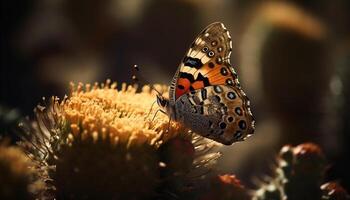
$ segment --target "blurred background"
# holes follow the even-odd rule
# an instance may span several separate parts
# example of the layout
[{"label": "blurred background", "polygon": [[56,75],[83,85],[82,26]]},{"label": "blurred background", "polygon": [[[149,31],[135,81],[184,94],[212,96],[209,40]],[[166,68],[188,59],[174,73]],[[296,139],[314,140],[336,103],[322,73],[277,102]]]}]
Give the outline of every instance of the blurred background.
[{"label": "blurred background", "polygon": [[271,162],[282,145],[306,142],[314,142],[322,146],[331,164],[326,173],[327,180],[338,180],[348,191],[350,185],[348,157],[349,152],[350,114],[350,18],[350,1],[344,0],[327,1],[323,0],[265,1],[251,0],[107,0],[14,0],[2,2],[0,93],[0,118],[1,134],[12,138],[14,143],[17,139],[11,132],[22,116],[32,115],[32,110],[42,98],[54,95],[62,97],[67,93],[70,81],[87,83],[102,82],[109,78],[114,81],[131,83],[132,66],[137,63],[148,82],[169,84],[185,52],[198,33],[209,24],[216,21],[222,21],[230,31],[233,41],[233,50],[231,62],[238,72],[243,88],[251,100],[253,114],[256,118],[256,134],[244,142],[231,146],[222,148],[223,155],[219,162],[218,171],[237,174],[245,185],[254,186],[253,177],[260,177],[269,170]]}]

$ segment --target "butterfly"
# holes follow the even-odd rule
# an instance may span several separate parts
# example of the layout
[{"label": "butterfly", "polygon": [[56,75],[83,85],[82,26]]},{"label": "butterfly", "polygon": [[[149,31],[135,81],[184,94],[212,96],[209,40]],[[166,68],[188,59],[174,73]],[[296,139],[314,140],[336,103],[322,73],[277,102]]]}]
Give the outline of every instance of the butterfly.
[{"label": "butterfly", "polygon": [[191,45],[179,66],[172,80],[169,90],[169,99],[159,94],[157,96],[157,103],[162,111],[168,115],[170,119],[180,123],[191,129],[194,132],[200,135],[226,145],[230,145],[236,142],[243,140],[254,133],[255,123],[250,107],[250,101],[242,89],[238,79],[237,73],[230,63],[230,56],[232,49],[232,41],[229,32],[221,22],[215,22],[206,27],[197,37]]}]

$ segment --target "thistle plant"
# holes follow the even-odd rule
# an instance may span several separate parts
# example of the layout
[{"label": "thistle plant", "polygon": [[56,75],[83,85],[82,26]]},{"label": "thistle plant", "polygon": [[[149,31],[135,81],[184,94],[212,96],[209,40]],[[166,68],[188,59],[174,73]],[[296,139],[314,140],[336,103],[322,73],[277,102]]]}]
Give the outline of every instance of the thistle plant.
[{"label": "thistle plant", "polygon": [[[253,199],[256,200],[303,200],[316,199],[314,200],[322,199],[348,199],[349,197],[344,189],[340,185],[327,183],[322,185],[325,169],[326,171],[326,159],[320,147],[313,143],[304,143],[294,147],[286,144],[280,151],[279,155],[277,157],[277,165],[275,168],[275,174],[267,181],[261,184],[259,189],[254,192]],[[333,194],[337,192],[337,196]]]},{"label": "thistle plant", "polygon": [[[194,134],[189,130],[176,123],[170,122],[167,116],[160,114],[156,114],[156,109],[151,109],[154,100],[154,93],[149,86],[144,86],[139,93],[136,86],[122,84],[121,89],[116,89],[118,85],[107,80],[104,84],[85,85],[81,84],[76,85],[71,84],[71,93],[61,100],[53,96],[48,103],[38,106],[35,110],[36,119],[32,122],[22,123],[22,128],[25,132],[22,146],[34,161],[38,170],[42,173],[46,187],[39,198],[76,199],[149,199],[179,197],[181,192],[190,190],[193,181],[207,175],[211,166],[220,155],[220,153],[212,150],[217,144]],[[159,89],[163,86],[158,85]]]}]

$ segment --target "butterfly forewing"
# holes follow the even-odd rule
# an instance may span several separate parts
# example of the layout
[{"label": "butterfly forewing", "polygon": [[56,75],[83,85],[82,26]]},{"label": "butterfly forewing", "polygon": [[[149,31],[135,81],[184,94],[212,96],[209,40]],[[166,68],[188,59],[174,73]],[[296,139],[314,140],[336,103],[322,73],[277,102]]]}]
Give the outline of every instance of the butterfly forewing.
[{"label": "butterfly forewing", "polygon": [[192,44],[182,61],[179,67],[177,75],[174,78],[174,91],[170,97],[174,101],[182,95],[192,91],[212,85],[220,85],[225,84],[233,86],[236,84],[236,75],[231,66],[229,61],[232,48],[231,38],[227,30],[222,23],[217,22],[210,25],[202,31]]}]

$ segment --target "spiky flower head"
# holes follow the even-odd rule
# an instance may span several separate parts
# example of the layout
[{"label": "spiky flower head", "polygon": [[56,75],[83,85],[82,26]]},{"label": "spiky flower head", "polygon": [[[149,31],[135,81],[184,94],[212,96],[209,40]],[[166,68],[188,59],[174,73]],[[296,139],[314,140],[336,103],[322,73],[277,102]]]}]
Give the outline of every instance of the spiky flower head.
[{"label": "spiky flower head", "polygon": [[[61,100],[55,97],[46,105],[38,106],[35,111],[36,115],[36,120],[31,126],[24,122],[23,127],[27,133],[27,143],[22,144],[45,174],[48,192],[44,195],[61,199],[75,199],[79,198],[90,199],[102,198],[107,199],[142,199],[163,196],[165,189],[169,193],[176,193],[179,188],[165,188],[163,183],[173,179],[185,181],[191,173],[208,170],[208,165],[220,155],[216,153],[203,153],[212,148],[216,144],[193,134],[180,124],[169,122],[169,118],[162,114],[156,114],[157,108],[152,108],[155,98],[155,92],[148,86],[144,86],[139,93],[136,86],[122,84],[121,89],[117,90],[117,84],[108,81],[103,84],[85,84],[71,85],[70,95]],[[158,89],[166,91],[165,86],[157,85]],[[184,166],[179,167],[180,162],[184,162]],[[164,176],[164,170],[168,173]]]}]

